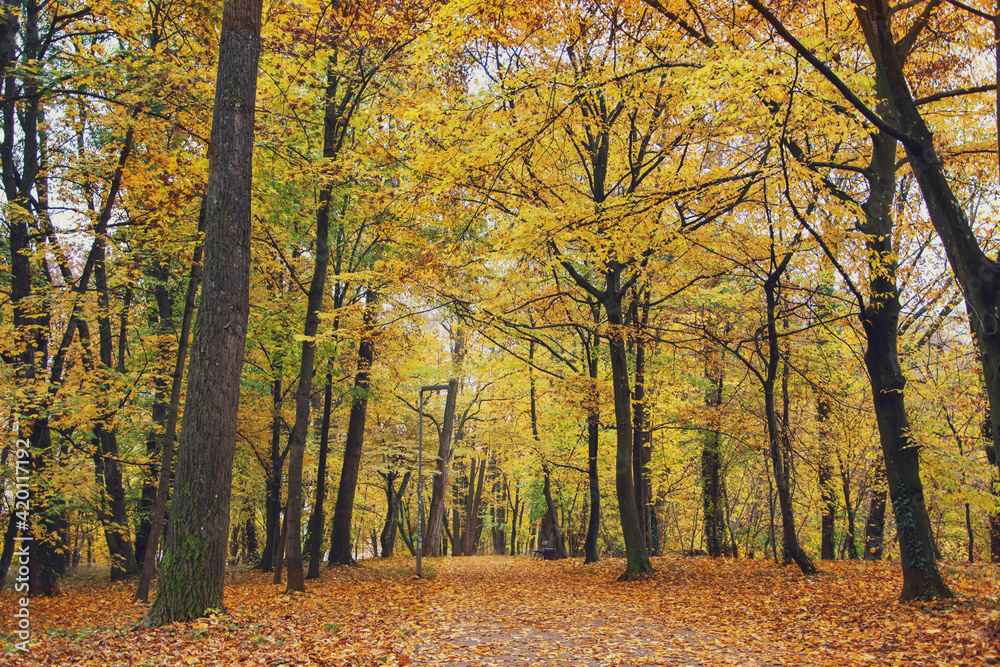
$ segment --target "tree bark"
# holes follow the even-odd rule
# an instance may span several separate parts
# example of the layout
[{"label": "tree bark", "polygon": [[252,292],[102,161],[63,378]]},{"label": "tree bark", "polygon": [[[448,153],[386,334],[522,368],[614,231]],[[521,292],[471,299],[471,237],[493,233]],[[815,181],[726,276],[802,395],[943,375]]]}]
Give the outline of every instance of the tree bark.
[{"label": "tree bark", "polygon": [[206,199],[205,261],[203,290],[193,343],[188,385],[171,510],[163,562],[164,570],[147,622],[156,625],[203,616],[209,608],[222,608],[238,403],[249,309],[249,289],[252,165],[257,66],[260,52],[261,0],[226,0],[223,12],[216,94],[213,115],[213,136]]},{"label": "tree bark", "polygon": [[721,438],[719,410],[723,399],[723,360],[721,354],[710,345],[706,345],[703,353],[705,360],[705,378],[711,385],[705,396],[705,404],[710,411],[710,422],[703,437],[701,456],[701,477],[703,497],[704,530],[706,550],[710,557],[718,557],[723,555],[725,538],[725,522],[723,514],[722,487],[722,471],[720,458]]},{"label": "tree bark", "polygon": [[835,543],[836,497],[833,485],[834,475],[831,452],[832,444],[828,425],[830,410],[829,402],[820,396],[817,400],[817,421],[819,428],[819,460],[817,465],[819,486],[821,499],[821,560],[832,560],[836,558]]},{"label": "tree bark", "polygon": [[[166,514],[166,507],[169,494],[180,405],[180,397],[196,301],[201,279],[202,242],[198,242],[194,249],[186,293],[182,323],[171,382],[171,390],[166,419],[166,426],[160,451],[160,464],[154,509],[143,557],[143,565],[134,600],[147,602],[155,566],[155,555],[158,548]],[[200,211],[198,228],[199,236],[204,229],[206,207],[203,199]]]},{"label": "tree bark", "polygon": [[456,378],[449,381],[444,414],[440,431],[436,464],[436,471],[432,485],[432,494],[428,512],[426,531],[423,543],[423,556],[441,556],[442,526],[444,518],[444,504],[453,454],[452,445],[459,382]]},{"label": "tree bark", "polygon": [[269,572],[274,568],[280,535],[280,522],[282,508],[281,495],[282,479],[285,456],[282,452],[280,444],[282,427],[284,423],[282,415],[283,393],[282,386],[283,364],[280,359],[277,366],[274,370],[275,376],[271,382],[272,410],[270,453],[267,478],[265,484],[265,543],[257,569]]},{"label": "tree bark", "polygon": [[[924,499],[919,470],[919,445],[912,435],[904,402],[905,379],[898,358],[898,323],[900,308],[893,237],[892,203],[895,196],[895,171],[896,141],[882,131],[872,136],[873,154],[867,173],[871,188],[868,200],[862,206],[865,216],[862,230],[866,235],[866,247],[879,264],[873,267],[869,274],[871,297],[862,310],[862,324],[868,344],[864,359],[868,371],[885,467],[885,479],[896,519],[903,579],[902,600],[953,596],[936,567],[934,538]],[[883,99],[889,82],[883,71],[876,77],[876,90]],[[892,117],[892,108],[883,102],[879,108],[886,117]],[[867,555],[875,556],[880,546],[866,544]],[[878,499],[873,495],[873,509],[878,517]]]},{"label": "tree bark", "polygon": [[550,481],[550,471],[548,466],[543,463],[543,495],[546,505],[546,516],[543,520],[542,525],[551,527],[551,536],[549,540],[555,550],[555,559],[561,559],[569,558],[565,544],[565,539],[559,525],[559,515],[552,497]]},{"label": "tree bark", "polygon": [[775,264],[772,245],[772,267],[764,286],[766,304],[767,368],[762,380],[765,402],[765,412],[769,442],[769,449],[782,523],[783,552],[798,565],[804,575],[816,574],[816,568],[798,542],[791,499],[790,474],[786,460],[790,446],[787,440],[788,419],[779,426],[774,395],[778,367],[781,357],[777,327],[778,294],[780,279],[791,257],[791,250],[785,255],[780,263]]},{"label": "tree bark", "polygon": [[885,463],[880,460],[876,465],[875,478],[869,503],[869,509],[865,525],[865,548],[864,559],[876,561],[883,559],[884,547],[885,516],[887,505],[887,484],[885,476]]},{"label": "tree bark", "polygon": [[[382,554],[382,558],[391,558],[394,554],[395,539],[402,506],[402,500],[411,477],[411,471],[406,471],[403,475],[398,490],[393,489],[395,477],[386,477],[386,499],[387,503],[386,522],[380,536],[380,542]],[[392,476],[397,473],[388,473]]]},{"label": "tree bark", "polygon": [[648,343],[645,332],[648,322],[650,307],[650,293],[648,289],[640,290],[642,295],[632,304],[632,317],[634,330],[635,352],[634,358],[635,374],[633,397],[633,449],[632,453],[633,473],[633,481],[640,526],[647,550],[651,549],[651,539],[649,515],[650,497],[649,462],[651,458],[652,433],[649,429],[649,419],[645,388],[646,366],[646,351]]},{"label": "tree bark", "polygon": [[479,462],[473,458],[469,478],[469,491],[466,500],[466,513],[465,528],[462,540],[462,556],[472,556],[476,554],[482,522],[480,515],[481,511],[482,493],[485,474],[486,460]]},{"label": "tree bark", "polygon": [[[587,362],[588,379],[586,404],[588,457],[588,483],[589,509],[587,531],[584,544],[585,564],[599,562],[598,544],[601,510],[597,459],[599,451],[600,405],[600,397],[597,382],[599,375],[599,363],[598,350],[599,338],[596,330],[600,323],[600,304],[588,297],[588,306],[591,312],[594,329],[582,329],[579,333]],[[512,549],[516,534],[516,530],[512,535]]]},{"label": "tree bark", "polygon": [[844,536],[841,551],[847,554],[847,558],[851,560],[858,560],[858,555],[856,545],[856,525],[855,508],[852,500],[851,477],[843,461],[838,452],[838,460],[841,476],[843,494],[845,501],[845,511],[847,519],[847,530]]},{"label": "tree bark", "polygon": [[370,287],[366,297],[364,325],[359,346],[358,359],[342,468],[333,520],[329,565],[353,565],[351,528],[355,497],[363,447],[371,378],[371,368],[374,358],[374,325],[377,297]]},{"label": "tree bark", "polygon": [[616,263],[605,270],[606,287],[603,302],[611,332],[608,340],[612,373],[616,426],[617,447],[615,477],[618,502],[626,553],[626,570],[621,577],[622,580],[635,580],[642,574],[653,572],[639,522],[638,508],[635,499],[632,475],[632,462],[631,393],[629,385],[628,368],[621,302],[622,297],[620,267]]},{"label": "tree bark", "polygon": [[317,472],[317,487],[312,513],[310,517],[308,533],[309,537],[308,552],[310,556],[310,561],[306,579],[315,579],[319,577],[319,571],[323,553],[322,545],[325,522],[324,508],[326,497],[327,460],[329,445],[329,432],[331,419],[333,378],[332,373],[328,370],[326,375],[324,393],[324,403],[320,433],[320,441],[319,462]]}]

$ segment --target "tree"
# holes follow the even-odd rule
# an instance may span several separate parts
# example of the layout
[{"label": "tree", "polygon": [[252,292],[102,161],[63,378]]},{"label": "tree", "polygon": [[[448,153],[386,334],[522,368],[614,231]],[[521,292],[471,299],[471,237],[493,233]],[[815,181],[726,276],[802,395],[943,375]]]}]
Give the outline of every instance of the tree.
[{"label": "tree", "polygon": [[[787,43],[838,89],[851,106],[879,130],[882,145],[899,143],[906,153],[909,165],[920,187],[930,220],[942,242],[950,265],[965,295],[966,302],[973,316],[973,330],[981,349],[984,382],[994,418],[991,430],[994,445],[1000,441],[1000,409],[1000,316],[1000,264],[986,256],[966,213],[955,194],[934,143],[933,134],[922,114],[912,92],[905,69],[913,44],[928,25],[941,0],[927,0],[917,14],[912,14],[903,36],[897,40],[893,30],[893,21],[898,15],[885,0],[864,0],[855,4],[857,24],[876,72],[876,108],[871,108],[823,62],[794,37],[781,21],[758,0],[746,0]],[[919,482],[912,475],[917,466],[915,447],[895,447],[892,453],[914,460],[899,466],[887,456],[887,477],[898,525],[913,526],[915,533],[901,537],[900,545],[904,555],[904,599],[952,596],[934,565],[934,552]],[[906,424],[897,421],[886,428],[905,428]],[[882,395],[884,400],[895,400],[898,393]],[[885,379],[894,385],[899,385],[899,380]]]},{"label": "tree", "polygon": [[[444,502],[453,455],[452,442],[459,389],[459,378],[449,379],[444,413],[441,424],[438,428],[438,451],[435,464],[436,472],[433,479],[431,500],[428,512],[426,531],[423,541],[424,556],[441,556],[442,528],[444,516]],[[461,370],[461,359],[464,354],[464,336],[455,339],[454,368]],[[400,495],[405,486],[401,485]]]},{"label": "tree", "polygon": [[375,321],[378,295],[370,289],[366,297],[364,315],[364,327],[358,347],[357,368],[351,400],[351,407],[342,467],[332,527],[329,566],[354,564],[352,553],[353,542],[352,533],[352,517],[363,448],[371,383],[371,367],[375,357]]},{"label": "tree", "polygon": [[152,625],[200,617],[210,608],[221,608],[230,515],[229,504],[236,439],[236,419],[249,309],[250,203],[257,66],[259,57],[262,2],[258,0],[226,0],[223,11],[208,180],[206,194],[204,282],[192,347],[187,394],[178,452],[176,477],[157,596],[146,621]]}]

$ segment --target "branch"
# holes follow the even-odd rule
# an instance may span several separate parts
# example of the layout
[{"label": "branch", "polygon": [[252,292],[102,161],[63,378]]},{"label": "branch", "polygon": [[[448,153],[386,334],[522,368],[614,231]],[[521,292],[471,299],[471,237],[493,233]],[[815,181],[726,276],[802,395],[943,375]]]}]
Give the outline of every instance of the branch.
[{"label": "branch", "polygon": [[914,104],[919,106],[954,97],[981,93],[995,91],[997,87],[996,84],[986,84],[986,85],[943,91],[930,95],[915,99]]},{"label": "branch", "polygon": [[875,111],[870,108],[828,67],[806,47],[792,35],[776,16],[772,13],[758,0],[746,0],[748,4],[758,12],[786,42],[808,62],[841,93],[848,102],[868,120],[881,131],[896,139],[905,145],[911,145],[913,142],[910,137],[881,118]]}]

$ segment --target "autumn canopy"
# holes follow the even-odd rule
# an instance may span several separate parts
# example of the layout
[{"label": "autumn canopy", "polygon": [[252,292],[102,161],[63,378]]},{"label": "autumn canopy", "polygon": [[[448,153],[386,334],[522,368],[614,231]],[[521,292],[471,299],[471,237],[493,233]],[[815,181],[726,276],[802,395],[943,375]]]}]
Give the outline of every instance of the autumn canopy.
[{"label": "autumn canopy", "polygon": [[[926,601],[981,594],[949,582],[950,561],[1000,561],[1000,234],[996,231],[1000,198],[1000,8],[985,0],[607,1],[396,0],[385,2],[142,0],[131,3],[12,0],[0,8],[0,280],[1,572],[7,587],[36,599],[58,595],[81,576],[126,583],[149,627],[219,615],[231,606],[227,576],[270,577],[290,593],[308,591],[323,568],[420,553],[433,574],[445,555],[578,559],[613,580],[664,582],[662,568],[682,556],[727,557],[703,563],[719,576],[850,576],[834,560],[893,561],[862,572],[892,575],[892,598]],[[497,576],[517,578],[500,560],[471,560]],[[730,559],[768,560],[768,571]]]}]

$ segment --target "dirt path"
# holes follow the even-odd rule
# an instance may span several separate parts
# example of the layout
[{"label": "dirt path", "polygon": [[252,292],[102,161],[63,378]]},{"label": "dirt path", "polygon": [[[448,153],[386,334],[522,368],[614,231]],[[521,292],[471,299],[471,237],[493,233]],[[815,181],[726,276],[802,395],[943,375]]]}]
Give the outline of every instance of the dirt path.
[{"label": "dirt path", "polygon": [[466,558],[439,561],[434,591],[420,619],[412,658],[415,665],[497,666],[548,665],[645,667],[650,666],[768,665],[781,663],[761,662],[742,642],[738,647],[722,636],[673,621],[646,597],[652,583],[610,584],[590,567],[510,559]]}]

